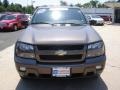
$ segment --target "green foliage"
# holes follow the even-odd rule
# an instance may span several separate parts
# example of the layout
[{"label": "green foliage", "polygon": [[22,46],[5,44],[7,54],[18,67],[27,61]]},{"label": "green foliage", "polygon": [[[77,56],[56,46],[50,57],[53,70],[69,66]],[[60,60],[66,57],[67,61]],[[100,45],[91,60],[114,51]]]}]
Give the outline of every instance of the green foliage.
[{"label": "green foliage", "polygon": [[8,0],[3,0],[3,4],[5,8],[7,8],[9,4]]},{"label": "green foliage", "polygon": [[0,7],[2,4],[1,0],[0,1]]},{"label": "green foliage", "polygon": [[68,5],[67,2],[63,1],[60,1],[60,5],[63,6],[67,6]]},{"label": "green foliage", "polygon": [[91,0],[90,3],[92,7],[92,8],[96,8],[98,3],[100,2],[96,0]]},{"label": "green foliage", "polygon": [[12,2],[10,5],[8,0],[3,0],[3,2],[1,2],[1,0],[0,1],[0,12],[6,12],[4,11],[11,12],[16,12],[29,13],[29,14],[33,13],[34,9],[34,7],[32,6],[33,5],[24,7],[20,4],[13,4]]},{"label": "green foliage", "polygon": [[107,6],[106,6],[98,1],[99,0],[91,0],[91,1],[86,3],[82,5],[82,7],[87,8],[107,8]]},{"label": "green foliage", "polygon": [[76,5],[74,6],[81,7],[83,6],[79,3],[78,4],[74,4]]},{"label": "green foliage", "polygon": [[4,12],[5,10],[6,9],[2,6],[0,6],[0,12]]},{"label": "green foliage", "polygon": [[90,3],[86,3],[82,5],[82,7],[87,8],[91,8],[91,4]]},{"label": "green foliage", "polygon": [[[36,9],[32,6],[34,5],[24,6],[20,5],[22,4],[12,4],[14,3],[9,4],[9,0],[0,0],[0,12],[6,12],[4,11],[11,12],[19,12],[26,13],[30,14],[34,12],[33,11]],[[99,1],[95,0],[91,0],[91,1],[86,3],[82,5],[80,3],[76,4],[75,3],[75,6],[80,7],[89,8],[106,8],[106,6],[105,5],[100,3]],[[65,1],[60,1],[60,5],[63,6],[68,6],[68,5],[69,4]],[[73,4],[70,4],[69,6],[74,6]]]}]

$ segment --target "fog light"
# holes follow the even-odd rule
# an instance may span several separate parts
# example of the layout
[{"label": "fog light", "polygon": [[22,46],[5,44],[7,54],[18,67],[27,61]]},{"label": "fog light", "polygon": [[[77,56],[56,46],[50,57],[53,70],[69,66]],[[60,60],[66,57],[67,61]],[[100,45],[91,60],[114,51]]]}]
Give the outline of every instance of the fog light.
[{"label": "fog light", "polygon": [[100,65],[96,66],[96,69],[102,69],[102,67],[103,66]]},{"label": "fog light", "polygon": [[20,71],[26,71],[26,68],[24,67],[20,67]]}]

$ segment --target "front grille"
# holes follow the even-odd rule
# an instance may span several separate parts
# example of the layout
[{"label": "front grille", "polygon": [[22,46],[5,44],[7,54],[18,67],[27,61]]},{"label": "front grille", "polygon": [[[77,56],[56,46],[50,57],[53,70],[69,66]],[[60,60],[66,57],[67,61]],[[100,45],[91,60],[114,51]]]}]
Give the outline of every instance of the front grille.
[{"label": "front grille", "polygon": [[[86,52],[86,48],[85,45],[37,45],[36,48],[37,49],[36,54],[37,60],[40,62],[54,63],[73,62],[71,63],[77,62],[83,62],[85,57]],[[60,53],[56,53],[58,50],[58,52],[62,50],[63,52],[65,51],[66,53],[62,55],[58,54]]]},{"label": "front grille", "polygon": [[82,59],[82,54],[78,55],[66,55],[62,56],[54,55],[39,55],[40,59],[43,60],[50,60],[48,61],[53,60],[73,60]]},{"label": "front grille", "polygon": [[82,50],[84,47],[84,45],[37,45],[38,50]]}]

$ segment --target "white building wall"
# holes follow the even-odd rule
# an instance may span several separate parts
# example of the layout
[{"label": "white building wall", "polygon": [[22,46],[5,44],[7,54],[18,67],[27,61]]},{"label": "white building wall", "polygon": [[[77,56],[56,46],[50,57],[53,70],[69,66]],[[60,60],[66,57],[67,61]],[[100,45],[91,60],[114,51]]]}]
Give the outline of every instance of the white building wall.
[{"label": "white building wall", "polygon": [[81,8],[81,9],[84,14],[88,14],[101,15],[111,16],[112,18],[112,22],[114,22],[114,9],[112,8]]}]

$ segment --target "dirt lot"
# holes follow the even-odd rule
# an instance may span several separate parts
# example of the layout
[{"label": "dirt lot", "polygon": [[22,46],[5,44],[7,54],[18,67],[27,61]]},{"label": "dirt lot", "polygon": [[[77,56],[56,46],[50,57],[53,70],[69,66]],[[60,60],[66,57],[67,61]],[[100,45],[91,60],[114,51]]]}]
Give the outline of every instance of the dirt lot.
[{"label": "dirt lot", "polygon": [[[101,76],[102,77],[97,79],[89,78],[83,79],[59,80],[55,80],[51,79],[47,80],[48,79],[42,80],[24,80],[26,81],[21,80],[15,68],[14,61],[14,56],[13,58],[14,52],[14,42],[17,40],[15,39],[12,44],[8,45],[3,49],[1,49],[0,54],[0,90],[120,90],[120,25],[106,25],[104,26],[94,26],[95,30],[100,34],[105,42],[106,48],[107,60],[105,69]],[[18,34],[21,32],[19,31],[16,32],[15,33],[13,32],[9,34],[11,34],[11,36],[7,33],[0,33],[0,38],[1,44],[1,46],[3,42],[5,45],[5,42],[4,38],[8,37],[7,41],[8,40],[9,41],[13,40],[13,38],[17,38],[18,35],[12,35],[13,34]],[[1,38],[3,36],[5,37]],[[9,38],[10,36],[11,38]],[[8,43],[6,42],[8,44],[10,43]]]}]

